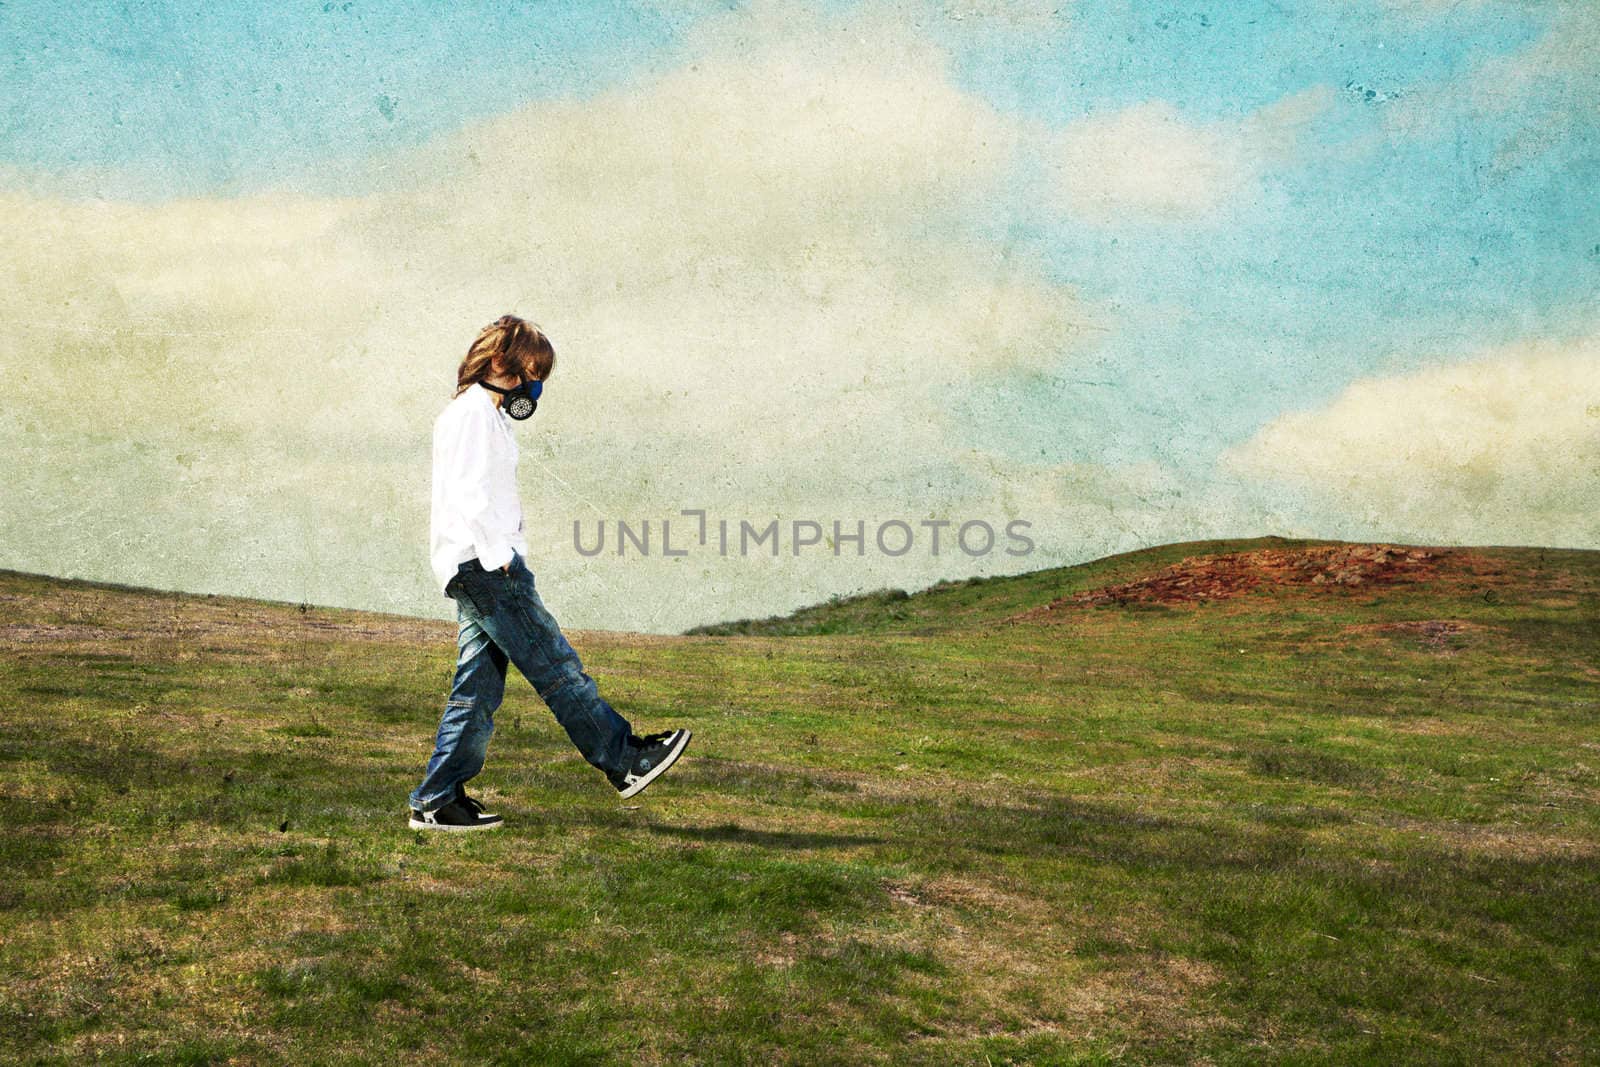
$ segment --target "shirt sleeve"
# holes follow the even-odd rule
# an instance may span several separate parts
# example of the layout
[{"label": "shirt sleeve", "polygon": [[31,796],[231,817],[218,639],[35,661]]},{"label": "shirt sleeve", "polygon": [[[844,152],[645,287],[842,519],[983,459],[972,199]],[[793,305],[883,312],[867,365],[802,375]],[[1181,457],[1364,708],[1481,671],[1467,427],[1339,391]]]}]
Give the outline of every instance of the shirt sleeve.
[{"label": "shirt sleeve", "polygon": [[447,466],[447,481],[453,505],[465,523],[474,541],[480,563],[486,569],[499,569],[513,558],[513,549],[508,540],[492,532],[487,522],[491,507],[492,465],[495,449],[492,423],[470,412],[468,416],[459,420],[446,443],[443,456]]}]

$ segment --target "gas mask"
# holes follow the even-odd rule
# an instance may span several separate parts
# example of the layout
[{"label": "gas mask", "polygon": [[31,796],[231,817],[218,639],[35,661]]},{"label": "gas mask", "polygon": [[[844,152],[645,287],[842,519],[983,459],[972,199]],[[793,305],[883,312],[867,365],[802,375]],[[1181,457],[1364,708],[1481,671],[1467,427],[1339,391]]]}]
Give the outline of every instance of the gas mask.
[{"label": "gas mask", "polygon": [[538,380],[529,380],[512,389],[506,389],[492,385],[485,380],[478,383],[485,388],[503,396],[502,408],[509,417],[520,421],[531,417],[537,407],[537,401],[542,392],[542,382]]}]

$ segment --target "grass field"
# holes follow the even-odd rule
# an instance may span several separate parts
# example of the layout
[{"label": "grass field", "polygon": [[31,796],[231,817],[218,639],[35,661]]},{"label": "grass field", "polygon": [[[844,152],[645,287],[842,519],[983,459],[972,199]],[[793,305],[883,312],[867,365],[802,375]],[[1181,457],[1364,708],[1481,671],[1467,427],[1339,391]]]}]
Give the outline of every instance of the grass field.
[{"label": "grass field", "polygon": [[[1224,599],[1048,604],[1075,593],[1139,580],[1189,556],[1304,544],[1261,541],[1170,546],[1075,568],[859,598],[691,637],[572,633],[590,674],[639,731],[689,725],[697,735],[686,760],[634,802],[624,803],[578,756],[525,680],[512,681],[479,791],[508,821],[495,833],[443,837],[405,828],[405,796],[422,771],[454,662],[454,624],[242,600],[164,594],[0,572],[0,968],[0,1057],[9,1062],[239,1063],[1576,1063],[1600,1061],[1600,552],[1475,548],[1426,578],[1394,584],[1267,586]],[[559,619],[562,591],[540,589]]]}]

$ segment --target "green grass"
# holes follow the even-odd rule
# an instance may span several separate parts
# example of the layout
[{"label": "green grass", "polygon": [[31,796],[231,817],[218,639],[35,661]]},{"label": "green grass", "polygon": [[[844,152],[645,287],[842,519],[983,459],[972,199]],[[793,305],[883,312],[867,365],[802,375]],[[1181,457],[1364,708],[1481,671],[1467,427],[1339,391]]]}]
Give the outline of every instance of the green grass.
[{"label": "green grass", "polygon": [[[0,848],[0,1060],[12,1062],[483,1063],[1579,1063],[1600,1055],[1600,554],[1496,548],[1496,576],[1378,589],[1256,594],[1220,603],[1076,608],[1054,624],[1008,624],[1006,618],[1070,592],[1126,581],[1202,550],[1190,544],[1069,569],[816,608],[803,637],[572,635],[602,690],[641,730],[693,726],[691,755],[638,801],[624,805],[573,750],[529,685],[513,681],[479,789],[508,820],[499,832],[444,839],[405,828],[403,803],[425,760],[454,662],[454,625],[224,598],[194,598],[0,573],[0,797],[8,824]],[[1443,638],[1390,623],[1457,623]]]}]

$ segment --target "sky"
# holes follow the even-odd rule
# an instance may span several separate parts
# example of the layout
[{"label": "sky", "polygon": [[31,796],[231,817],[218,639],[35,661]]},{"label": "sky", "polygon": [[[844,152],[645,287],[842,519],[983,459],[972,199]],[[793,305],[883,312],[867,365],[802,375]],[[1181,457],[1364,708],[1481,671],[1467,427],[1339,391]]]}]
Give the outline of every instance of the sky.
[{"label": "sky", "polygon": [[[1440,544],[1600,545],[1600,8],[1583,0],[1384,0],[1187,4],[998,0],[803,2],[76,4],[8,0],[0,20],[0,567],[57,576],[451,618],[427,560],[431,427],[476,330],[509,311],[542,325],[559,354],[537,416],[517,426],[531,570],[564,626],[668,632],[719,619],[775,614],[840,594],[1051,567],[1169,541],[1269,534]],[[617,551],[617,521],[652,532],[651,552]],[[780,538],[739,549],[741,523],[759,533],[777,520]]]}]

